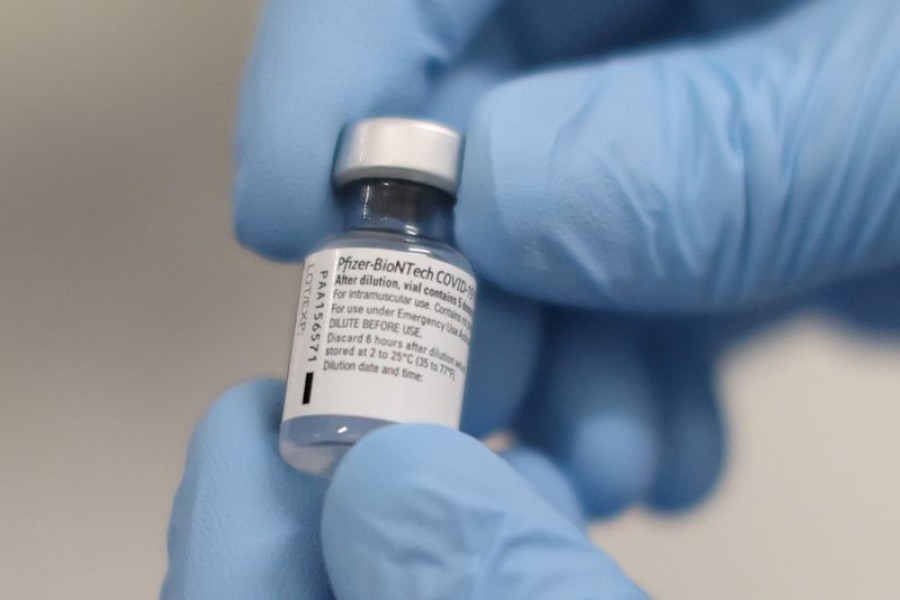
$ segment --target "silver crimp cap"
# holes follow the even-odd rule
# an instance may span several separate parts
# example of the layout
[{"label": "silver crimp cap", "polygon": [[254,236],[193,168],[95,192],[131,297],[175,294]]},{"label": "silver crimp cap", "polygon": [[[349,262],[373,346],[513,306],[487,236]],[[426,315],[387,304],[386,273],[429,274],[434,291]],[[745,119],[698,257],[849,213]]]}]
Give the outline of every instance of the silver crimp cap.
[{"label": "silver crimp cap", "polygon": [[348,125],[342,133],[334,164],[333,181],[338,188],[356,180],[372,178],[386,178],[407,180],[432,186],[452,194],[456,193],[459,181],[460,158],[462,146],[462,137],[460,133],[444,125],[429,121],[394,117],[383,117],[362,120]]}]

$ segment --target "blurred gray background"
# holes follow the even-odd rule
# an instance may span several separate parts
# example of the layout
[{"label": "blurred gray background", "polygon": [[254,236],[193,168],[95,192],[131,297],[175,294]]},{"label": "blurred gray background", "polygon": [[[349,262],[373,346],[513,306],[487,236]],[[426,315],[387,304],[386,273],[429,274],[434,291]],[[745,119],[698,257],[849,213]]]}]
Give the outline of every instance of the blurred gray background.
[{"label": "blurred gray background", "polygon": [[[178,483],[190,430],[207,404],[230,383],[252,375],[284,373],[298,283],[296,267],[268,264],[238,247],[232,240],[230,216],[231,131],[237,87],[254,28],[258,4],[223,0],[90,0],[4,3],[0,29],[0,468],[0,598],[153,598],[165,570],[165,533],[171,498]],[[696,514],[663,520],[636,510],[591,532],[651,592],[661,598],[897,598],[896,561],[900,551],[900,346],[866,338],[821,317],[808,316],[762,336],[730,355],[721,378],[732,435],[730,470],[717,495]]]}]

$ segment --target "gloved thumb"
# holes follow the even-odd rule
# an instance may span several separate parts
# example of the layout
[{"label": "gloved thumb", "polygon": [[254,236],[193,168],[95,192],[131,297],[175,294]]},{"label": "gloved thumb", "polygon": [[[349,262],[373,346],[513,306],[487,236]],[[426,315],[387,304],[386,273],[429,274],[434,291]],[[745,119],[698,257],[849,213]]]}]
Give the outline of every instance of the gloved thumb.
[{"label": "gloved thumb", "polygon": [[367,436],[348,454],[337,471],[326,498],[322,523],[322,543],[328,575],[339,600],[370,598],[617,598],[646,598],[645,594],[623,573],[610,557],[590,542],[585,535],[529,488],[529,484],[502,460],[473,438],[442,427],[423,424],[386,427]]},{"label": "gloved thumb", "polygon": [[481,273],[508,290],[551,302],[585,307],[660,310],[703,310],[744,306],[900,263],[900,118],[900,5],[894,0],[828,0],[806,4],[789,15],[713,44],[681,45],[522,78],[496,88],[482,100],[470,125],[457,216],[457,235],[463,251]]}]

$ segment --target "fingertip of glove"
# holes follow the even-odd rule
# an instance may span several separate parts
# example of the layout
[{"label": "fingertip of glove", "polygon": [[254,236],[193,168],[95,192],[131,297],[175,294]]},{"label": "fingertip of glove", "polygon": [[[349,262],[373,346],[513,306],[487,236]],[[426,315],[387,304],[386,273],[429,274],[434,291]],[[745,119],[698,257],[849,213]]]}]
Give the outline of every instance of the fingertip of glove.
[{"label": "fingertip of glove", "polygon": [[589,513],[598,517],[609,517],[645,497],[654,482],[659,467],[660,443],[658,433],[649,422],[627,417],[617,418],[608,414],[588,418],[579,424],[573,434],[566,464]]},{"label": "fingertip of glove", "polygon": [[690,511],[712,496],[721,478],[723,461],[720,456],[715,458],[717,464],[709,469],[698,470],[699,477],[693,477],[687,476],[685,480],[677,480],[673,478],[660,479],[650,492],[646,504],[653,510],[661,514],[674,515]]},{"label": "fingertip of glove", "polygon": [[236,208],[233,232],[238,243],[244,248],[259,255],[264,258],[277,262],[290,262],[304,259],[303,249],[295,242],[290,241],[289,231],[285,231],[284,220],[280,223],[276,220],[260,220],[243,215],[241,210]]},{"label": "fingertip of glove", "polygon": [[233,232],[238,242],[245,248],[265,258],[279,262],[291,262],[303,259],[310,246],[316,240],[316,232],[308,230],[311,226],[308,214],[299,198],[289,195],[270,197],[265,197],[258,192],[250,191],[256,187],[246,182],[246,177],[239,169],[233,194]]},{"label": "fingertip of glove", "polygon": [[234,234],[241,245],[266,258],[280,262],[299,261],[321,237],[338,229],[340,213],[330,185],[330,174],[332,150],[336,134],[331,126],[310,127],[297,132],[296,122],[282,132],[255,122],[259,117],[245,117],[253,124],[245,126],[255,132],[240,144],[232,189]]},{"label": "fingertip of glove", "polygon": [[677,513],[686,511],[708,498],[716,487],[721,478],[726,461],[726,436],[724,427],[713,398],[702,398],[694,401],[695,407],[683,407],[680,414],[670,414],[664,454],[662,458],[658,476],[647,498],[647,503],[652,509],[662,513]]},{"label": "fingertip of glove", "polygon": [[273,378],[256,378],[240,382],[228,388],[211,404],[202,417],[195,434],[194,438],[216,435],[239,428],[246,429],[249,424],[259,424],[272,431],[277,431],[284,394],[284,381]]}]

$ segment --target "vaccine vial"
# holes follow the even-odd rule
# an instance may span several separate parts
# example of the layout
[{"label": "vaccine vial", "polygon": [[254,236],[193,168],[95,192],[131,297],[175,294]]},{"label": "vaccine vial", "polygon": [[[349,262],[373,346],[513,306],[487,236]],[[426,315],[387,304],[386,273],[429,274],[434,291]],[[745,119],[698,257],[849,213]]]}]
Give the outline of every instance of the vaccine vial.
[{"label": "vaccine vial", "polygon": [[434,122],[397,118],[375,118],[352,123],[341,134],[334,164],[333,181],[344,216],[344,231],[320,242],[305,259],[280,436],[280,453],[288,463],[302,472],[329,477],[346,451],[368,432],[389,423],[424,422],[459,427],[477,283],[468,262],[453,246],[453,209],[459,174],[462,139],[458,132]]}]

